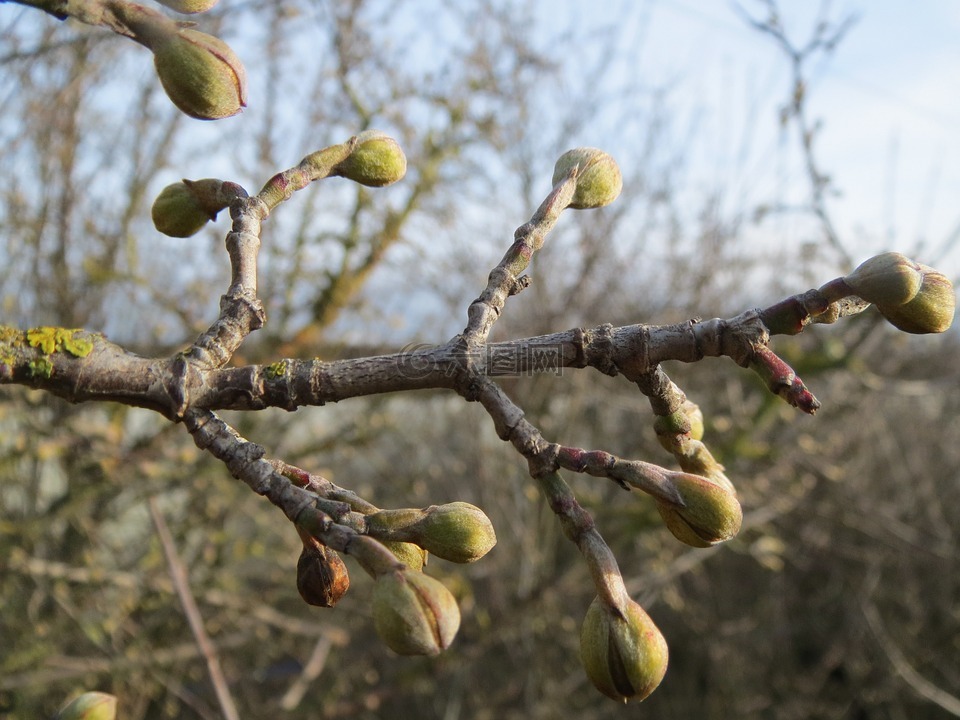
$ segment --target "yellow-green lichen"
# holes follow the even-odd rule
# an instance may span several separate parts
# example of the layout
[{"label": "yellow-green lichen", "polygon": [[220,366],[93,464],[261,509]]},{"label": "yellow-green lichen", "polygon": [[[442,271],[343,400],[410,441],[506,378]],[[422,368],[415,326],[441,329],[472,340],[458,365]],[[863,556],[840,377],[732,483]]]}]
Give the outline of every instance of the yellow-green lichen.
[{"label": "yellow-green lichen", "polygon": [[26,334],[28,344],[32,347],[37,348],[46,355],[62,350],[76,357],[85,357],[93,350],[93,342],[89,339],[82,336],[82,330],[53,327],[36,327],[28,330]]},{"label": "yellow-green lichen", "polygon": [[53,372],[53,364],[47,357],[42,357],[30,361],[28,365],[28,370],[31,377],[46,379],[50,378]]},{"label": "yellow-green lichen", "polygon": [[286,374],[287,368],[287,360],[281,360],[267,366],[264,371],[265,376],[269,379],[272,380],[282,377]]}]

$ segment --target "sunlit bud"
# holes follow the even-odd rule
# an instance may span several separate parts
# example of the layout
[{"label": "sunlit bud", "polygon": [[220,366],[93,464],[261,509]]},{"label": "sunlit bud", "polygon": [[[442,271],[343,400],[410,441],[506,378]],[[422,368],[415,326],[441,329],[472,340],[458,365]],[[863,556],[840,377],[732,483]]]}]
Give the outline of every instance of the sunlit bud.
[{"label": "sunlit bud", "polygon": [[495,531],[489,519],[480,508],[466,502],[455,502],[427,509],[426,515],[416,526],[419,532],[419,543],[424,549],[445,560],[460,563],[472,562],[484,556],[496,543]]},{"label": "sunlit bud", "polygon": [[461,563],[473,562],[486,554],[496,543],[495,532],[490,521],[480,508],[465,502],[456,502],[422,509],[381,510],[366,517],[368,533],[380,539],[398,540],[415,543],[436,556],[449,561]]},{"label": "sunlit bud", "polygon": [[598,690],[612,699],[625,702],[632,699],[643,700],[659,685],[666,671],[668,662],[668,650],[666,642],[659,630],[640,605],[630,599],[625,605],[623,613],[607,606],[596,597],[588,609],[581,629],[580,648],[581,659],[588,677]]},{"label": "sunlit bud", "polygon": [[459,609],[453,596],[440,582],[422,573],[410,570],[392,570],[378,577],[373,591],[372,610],[375,627],[382,640],[394,651],[402,655],[435,655],[448,647],[459,629],[460,619]]},{"label": "sunlit bud", "polygon": [[381,187],[398,181],[405,175],[407,165],[406,158],[399,144],[392,138],[378,131],[368,130],[356,136],[356,144],[350,155],[337,165],[335,174],[349,179],[366,186]]},{"label": "sunlit bud", "polygon": [[877,308],[888,321],[900,330],[913,334],[942,333],[951,326],[955,311],[955,291],[949,279],[941,273],[925,265],[918,265],[923,275],[919,291],[912,299],[901,305],[888,305],[877,303]]},{"label": "sunlit bud", "polygon": [[398,560],[412,570],[421,571],[426,562],[426,551],[417,545],[412,543],[396,541],[382,540],[382,544],[394,554]]},{"label": "sunlit bud", "polygon": [[843,278],[847,285],[863,300],[879,305],[892,306],[901,305],[909,301],[919,292],[923,275],[918,264],[899,253],[887,252],[868,259],[860,265],[851,273]]},{"label": "sunlit bud", "polygon": [[116,716],[117,697],[99,692],[87,692],[74,699],[61,710],[57,716],[57,720],[114,720]]},{"label": "sunlit bud", "polygon": [[574,166],[578,166],[575,192],[569,207],[573,209],[585,209],[602,207],[611,203],[619,196],[622,188],[622,177],[618,165],[610,155],[596,148],[576,148],[566,152],[556,161],[552,182],[556,186]]},{"label": "sunlit bud", "polygon": [[173,103],[184,113],[198,119],[210,120],[223,118],[237,114],[246,104],[246,72],[240,60],[226,43],[216,37],[191,29],[183,29],[153,45],[155,67],[163,87]]},{"label": "sunlit bud", "polygon": [[297,564],[297,588],[303,600],[310,605],[322,607],[334,607],[347,591],[350,584],[348,571],[343,561],[336,552],[322,545],[304,547]]},{"label": "sunlit bud", "polygon": [[218,0],[156,0],[161,4],[181,14],[192,14],[204,12],[211,9],[217,4]]},{"label": "sunlit bud", "polygon": [[668,528],[676,538],[693,547],[707,547],[730,539],[738,533],[742,523],[742,508],[733,493],[716,483],[703,477],[687,473],[678,473],[671,478],[684,505],[679,505],[660,500],[656,503],[661,516]]},{"label": "sunlit bud", "polygon": [[217,201],[215,187],[221,186],[221,181],[212,179],[196,181],[185,180],[169,185],[162,190],[154,202],[151,211],[153,222],[159,232],[172,237],[190,237],[200,230],[207,222],[216,219],[217,214],[225,205]]}]

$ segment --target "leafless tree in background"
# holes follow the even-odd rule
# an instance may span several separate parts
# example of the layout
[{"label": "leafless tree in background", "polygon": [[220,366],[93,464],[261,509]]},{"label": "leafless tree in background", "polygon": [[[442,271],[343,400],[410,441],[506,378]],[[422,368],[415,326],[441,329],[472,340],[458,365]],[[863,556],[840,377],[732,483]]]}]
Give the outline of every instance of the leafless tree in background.
[{"label": "leafless tree in background", "polygon": [[[528,338],[570,328],[729,315],[779,299],[763,269],[782,258],[761,256],[741,239],[752,208],[729,212],[708,193],[693,213],[678,200],[682,161],[664,162],[671,141],[661,88],[598,99],[596,78],[616,59],[593,51],[580,78],[565,81],[562,62],[579,36],[534,37],[535,7],[489,1],[452,9],[358,0],[354,2],[228,2],[198,17],[198,29],[229,40],[249,70],[250,107],[241,118],[201,124],[172,108],[143,53],[119,35],[4,5],[0,129],[4,316],[27,327],[85,327],[147,357],[171,357],[209,326],[232,275],[222,245],[225,223],[187,239],[161,238],[149,223],[150,205],[161,188],[184,177],[223,177],[257,186],[305,154],[372,128],[390,130],[407,154],[405,181],[380,190],[335,180],[299,192],[266,220],[256,268],[268,322],[239,347],[229,367],[270,366],[283,357],[338,361],[401,350],[406,342],[443,344],[455,332],[520,225],[545,196],[554,159],[608,116],[641,116],[645,143],[613,152],[624,171],[624,196],[604,210],[565,214],[534,261],[534,284],[510,300],[490,339]],[[384,650],[370,617],[371,580],[354,571],[352,592],[332,611],[305,607],[293,581],[302,541],[274,509],[227,477],[222,462],[198,450],[180,423],[119,403],[68,404],[46,392],[6,385],[0,410],[2,473],[0,710],[16,717],[48,716],[75,691],[96,686],[120,696],[123,718],[218,717],[234,704],[242,716],[315,717],[622,717],[622,709],[592,690],[578,658],[580,624],[597,589],[537,486],[476,405],[439,389],[367,397],[299,412],[225,410],[223,419],[275,457],[333,480],[381,507],[421,507],[464,500],[483,508],[497,530],[497,547],[468,567],[431,561],[428,573],[449,587],[463,612],[457,644],[438,658],[399,659]],[[826,402],[810,422],[731,363],[715,359],[667,370],[703,412],[710,449],[736,483],[744,514],[741,534],[721,546],[689,550],[665,532],[655,504],[598,479],[568,478],[619,560],[627,592],[650,612],[671,646],[668,678],[642,707],[653,717],[939,717],[958,714],[956,533],[958,446],[955,339],[907,342],[871,311],[793,338],[776,338],[776,349]],[[621,378],[565,368],[561,378],[548,373],[495,380],[546,440],[667,464],[641,397]],[[785,110],[811,159],[812,208],[832,248],[843,245],[829,221],[810,122],[796,85]],[[771,14],[748,17],[782,48],[804,83],[802,56],[840,39],[848,26],[827,16],[808,45],[794,43]],[[178,592],[203,620],[192,630]],[[21,383],[55,390],[55,375]],[[223,679],[210,682],[211,658]]]}]

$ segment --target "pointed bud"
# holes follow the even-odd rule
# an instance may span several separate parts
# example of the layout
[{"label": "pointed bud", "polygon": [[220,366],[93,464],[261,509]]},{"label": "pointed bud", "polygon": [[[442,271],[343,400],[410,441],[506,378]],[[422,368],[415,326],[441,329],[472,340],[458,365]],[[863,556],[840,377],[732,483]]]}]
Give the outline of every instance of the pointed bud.
[{"label": "pointed bud", "polygon": [[402,655],[435,655],[448,647],[453,640],[459,628],[460,614],[454,597],[440,582],[422,573],[410,570],[389,571],[378,577],[373,592],[372,611],[376,629],[381,638],[392,650]]},{"label": "pointed bud", "polygon": [[210,10],[217,4],[218,0],[156,0],[161,4],[181,14],[194,14],[204,12]]},{"label": "pointed bud", "polygon": [[246,74],[243,65],[229,46],[220,39],[192,29],[182,29],[176,33],[157,42],[152,46],[156,71],[163,87],[173,103],[184,113],[198,119],[210,120],[224,118],[237,114],[246,104]]},{"label": "pointed bud", "polygon": [[184,180],[167,186],[159,194],[153,204],[151,214],[156,229],[167,236],[184,238],[194,235],[208,222],[216,219],[217,214],[226,204],[222,200],[218,200],[218,190],[223,182],[213,179],[205,179],[197,181]]},{"label": "pointed bud", "polygon": [[115,696],[99,692],[87,692],[76,698],[63,708],[57,716],[57,720],[115,720],[116,714],[117,699]]},{"label": "pointed bud", "polygon": [[596,597],[588,609],[581,629],[580,648],[581,659],[588,677],[599,691],[613,699],[625,702],[632,699],[643,700],[659,685],[666,671],[668,662],[668,650],[666,642],[659,630],[640,605],[629,599],[622,613],[605,605]]},{"label": "pointed bud", "polygon": [[951,326],[955,311],[955,291],[949,279],[941,273],[925,265],[918,265],[922,274],[922,281],[918,292],[912,299],[902,305],[889,305],[876,303],[877,308],[888,321],[902,331],[915,334],[938,333],[944,332]]},{"label": "pointed bud", "polygon": [[360,134],[354,139],[356,144],[350,155],[337,165],[335,174],[349,179],[366,186],[379,187],[386,186],[399,180],[405,175],[407,165],[406,158],[399,144],[392,138],[378,131],[370,130]]},{"label": "pointed bud", "polygon": [[861,264],[851,273],[843,278],[847,285],[862,299],[873,304],[891,306],[901,305],[909,301],[919,292],[923,275],[918,264],[899,253],[887,252],[868,259]]},{"label": "pointed bud", "polygon": [[334,607],[348,590],[350,585],[349,574],[343,561],[335,551],[322,545],[316,544],[311,546],[305,546],[301,553],[297,566],[297,588],[303,600],[308,604],[320,607]]},{"label": "pointed bud", "polygon": [[659,500],[657,506],[661,516],[670,531],[676,538],[693,547],[707,547],[730,539],[739,532],[742,521],[742,508],[732,492],[718,484],[701,476],[685,473],[676,473],[671,478],[683,504],[679,505]]},{"label": "pointed bud", "polygon": [[598,208],[612,203],[620,194],[622,187],[622,177],[618,165],[610,155],[596,148],[576,148],[566,152],[556,161],[552,182],[555,187],[574,166],[578,167],[575,192],[569,207],[573,209],[581,209]]}]

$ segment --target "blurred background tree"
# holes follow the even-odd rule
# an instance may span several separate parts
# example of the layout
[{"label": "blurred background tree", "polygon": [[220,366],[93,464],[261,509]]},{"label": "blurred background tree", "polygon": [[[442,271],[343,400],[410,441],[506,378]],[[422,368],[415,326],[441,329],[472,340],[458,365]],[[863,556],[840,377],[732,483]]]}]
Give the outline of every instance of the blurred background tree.
[{"label": "blurred background tree", "polygon": [[[149,204],[163,186],[182,177],[221,177],[255,185],[306,153],[374,126],[400,139],[411,168],[404,182],[377,193],[342,182],[302,195],[269,222],[261,255],[261,288],[270,321],[240,351],[248,360],[294,356],[345,357],[449,338],[520,223],[540,200],[557,154],[580,143],[612,152],[625,170],[624,195],[611,209],[567,220],[537,257],[534,286],[516,300],[495,333],[503,339],[601,323],[666,322],[729,315],[847,271],[854,251],[832,228],[816,147],[816,122],[791,84],[780,121],[812,168],[799,182],[809,194],[797,244],[756,241],[783,231],[784,210],[766,196],[698,184],[687,148],[697,124],[672,106],[674,86],[647,84],[614,49],[644,43],[645,3],[622,2],[609,25],[567,11],[545,23],[549,3],[484,1],[459,4],[394,1],[226,0],[199,20],[201,29],[230,41],[250,72],[250,107],[238,118],[202,125],[171,108],[142,53],[117,36],[4,5],[0,86],[1,299],[7,320],[102,330],[131,349],[148,354],[172,353],[208,325],[229,276],[220,225],[186,241],[159,237],[149,222]],[[81,687],[115,692],[124,718],[219,717],[206,669],[175,595],[147,505],[155,497],[169,524],[242,717],[275,717],[597,718],[622,717],[623,709],[594,692],[579,666],[578,627],[595,590],[522,464],[475,407],[442,393],[376,397],[318,409],[228,414],[233,425],[287,460],[320,472],[389,508],[465,499],[485,509],[499,533],[496,550],[474,566],[429,565],[460,600],[464,623],[454,649],[437,658],[397,659],[376,639],[368,614],[370,583],[358,573],[349,596],[332,612],[304,606],[292,581],[300,541],[274,510],[233,481],[178,428],[145,411],[112,405],[70,405],[38,392],[5,386],[0,412],[0,714],[46,717]],[[620,560],[631,594],[649,610],[671,644],[671,670],[641,712],[661,718],[939,718],[960,714],[960,575],[957,571],[960,447],[955,334],[922,342],[903,337],[870,314],[777,345],[826,404],[813,421],[800,416],[731,364],[708,360],[670,373],[704,411],[711,447],[737,484],[746,513],[741,536],[718,548],[691,551],[664,531],[651,504],[600,484],[576,486]],[[567,443],[667,462],[650,429],[646,403],[613,379],[569,373],[508,381],[506,388],[544,432]],[[744,9],[803,82],[805,67],[778,34],[772,4]],[[822,58],[850,27],[846,17],[826,14],[807,58]]]}]

